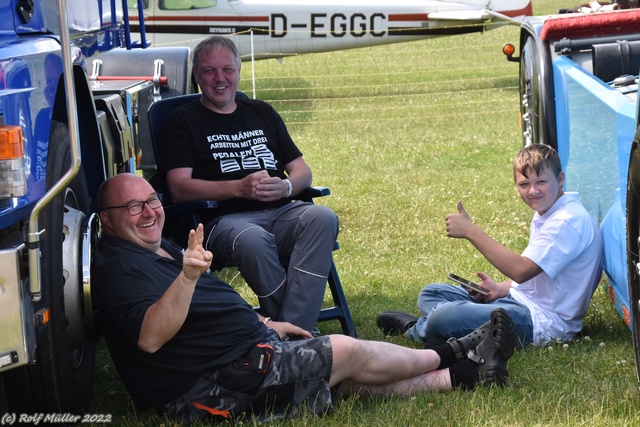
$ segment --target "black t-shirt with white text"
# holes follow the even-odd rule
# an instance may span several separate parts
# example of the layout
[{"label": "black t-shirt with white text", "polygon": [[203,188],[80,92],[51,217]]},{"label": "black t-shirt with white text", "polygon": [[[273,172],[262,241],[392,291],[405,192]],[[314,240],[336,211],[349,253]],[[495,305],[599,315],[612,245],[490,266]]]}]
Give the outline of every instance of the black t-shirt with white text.
[{"label": "black t-shirt with white text", "polygon": [[[272,176],[286,178],[285,165],[302,155],[290,136],[282,119],[272,106],[261,100],[236,98],[236,111],[229,114],[219,114],[204,107],[198,99],[173,111],[164,125],[160,141],[159,154],[161,173],[177,168],[192,168],[192,178],[216,181],[238,180],[258,171],[265,170]],[[282,206],[291,200],[283,199],[269,203],[246,199],[234,199],[223,202],[216,214],[274,208]]]}]

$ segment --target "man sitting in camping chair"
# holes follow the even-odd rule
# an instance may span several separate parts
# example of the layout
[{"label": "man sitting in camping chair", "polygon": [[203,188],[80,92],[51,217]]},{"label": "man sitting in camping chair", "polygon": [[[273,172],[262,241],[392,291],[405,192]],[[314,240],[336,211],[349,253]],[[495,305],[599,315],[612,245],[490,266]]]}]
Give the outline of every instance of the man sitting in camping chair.
[{"label": "man sitting in camping chair", "polygon": [[[241,62],[236,47],[231,40],[217,35],[200,42],[193,52],[193,73],[202,93],[200,98],[173,111],[167,120],[160,138],[159,151],[160,171],[165,174],[170,197],[174,203],[195,200],[212,199],[219,202],[219,207],[201,214],[201,220],[205,225],[205,245],[214,255],[215,261],[237,266],[244,279],[258,297],[262,314],[275,320],[290,322],[310,332],[314,327],[322,306],[338,230],[338,218],[332,210],[324,206],[290,199],[311,185],[312,174],[301,153],[292,140],[281,117],[270,105],[262,101],[236,96],[240,76]],[[281,263],[281,259],[289,259],[286,271]]]}]

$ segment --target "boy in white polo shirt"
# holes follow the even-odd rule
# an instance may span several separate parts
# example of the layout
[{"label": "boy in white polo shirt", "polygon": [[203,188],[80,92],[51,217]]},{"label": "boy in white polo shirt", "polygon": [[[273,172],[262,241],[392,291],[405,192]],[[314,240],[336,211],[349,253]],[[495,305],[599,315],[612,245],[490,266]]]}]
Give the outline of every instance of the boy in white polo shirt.
[{"label": "boy in white polo shirt", "polygon": [[570,340],[582,329],[582,321],[602,273],[602,240],[597,224],[578,199],[578,193],[563,193],[564,173],[557,153],[550,145],[534,144],[519,151],[514,163],[514,180],[522,200],[535,211],[530,227],[529,244],[521,255],[510,250],[493,239],[471,220],[460,201],[457,205],[458,213],[446,216],[447,236],[468,239],[493,266],[511,280],[497,283],[483,272],[477,272],[481,286],[490,291],[487,296],[468,291],[461,287],[445,284],[431,284],[423,288],[418,298],[418,304],[422,317],[418,318],[396,311],[383,312],[377,318],[378,325],[386,334],[404,334],[409,338],[429,344],[428,340],[451,336],[462,337],[486,322],[494,308],[503,307],[512,317],[522,346],[543,344],[553,340]]}]

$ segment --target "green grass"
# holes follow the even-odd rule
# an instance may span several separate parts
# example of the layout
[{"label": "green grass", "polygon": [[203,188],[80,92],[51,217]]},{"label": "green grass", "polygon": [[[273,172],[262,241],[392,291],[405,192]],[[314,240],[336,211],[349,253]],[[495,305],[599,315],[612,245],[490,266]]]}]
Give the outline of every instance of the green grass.
[{"label": "green grass", "polygon": [[[472,218],[499,241],[518,252],[526,246],[531,212],[520,200],[512,182],[511,163],[521,144],[518,121],[518,65],[506,61],[500,52],[504,42],[518,42],[517,28],[504,28],[482,34],[459,36],[380,47],[287,58],[282,65],[273,59],[255,63],[257,96],[272,103],[285,119],[291,133],[314,172],[314,184],[330,187],[333,195],[320,201],[333,209],[340,217],[339,249],[334,256],[360,339],[387,340],[374,323],[381,310],[395,309],[416,313],[416,295],[425,284],[445,280],[449,271],[472,279],[478,270],[502,278],[466,241],[446,238],[444,217],[455,210],[456,201],[461,199]],[[471,392],[427,393],[409,398],[375,398],[355,397],[337,402],[335,411],[320,419],[309,416],[273,423],[273,425],[382,426],[442,425],[447,426],[640,426],[637,414],[639,397],[630,332],[613,308],[603,287],[599,289],[586,317],[584,333],[573,342],[517,351],[510,361],[510,380],[503,389],[478,389]],[[92,413],[112,413],[115,425],[141,426],[174,424],[133,405],[120,381],[104,345],[100,340],[92,408]],[[253,297],[234,269],[222,273],[250,302]],[[535,3],[536,13],[548,13],[569,5],[564,2],[547,0]],[[251,94],[250,64],[245,64],[241,88]],[[322,334],[340,332],[338,322],[321,323]],[[411,346],[403,338],[391,338],[391,342]]]}]

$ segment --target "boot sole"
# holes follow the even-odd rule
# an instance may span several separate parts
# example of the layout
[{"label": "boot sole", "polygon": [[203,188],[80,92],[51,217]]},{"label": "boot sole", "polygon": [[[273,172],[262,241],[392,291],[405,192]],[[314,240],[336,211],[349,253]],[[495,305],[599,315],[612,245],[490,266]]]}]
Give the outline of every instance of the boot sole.
[{"label": "boot sole", "polygon": [[482,380],[485,385],[489,385],[493,384],[502,385],[505,383],[508,376],[507,363],[508,359],[513,355],[515,348],[516,334],[514,325],[508,313],[503,308],[498,308],[491,313],[491,328],[488,337],[478,346],[481,350],[485,348],[485,344],[496,350],[499,354],[491,358],[491,360],[484,360],[484,366],[482,370],[483,376]]},{"label": "boot sole", "polygon": [[502,308],[498,308],[491,313],[491,323],[492,325],[489,333],[493,336],[494,340],[505,359],[509,359],[513,354],[515,350],[516,338],[516,334],[512,319],[508,313]]}]

